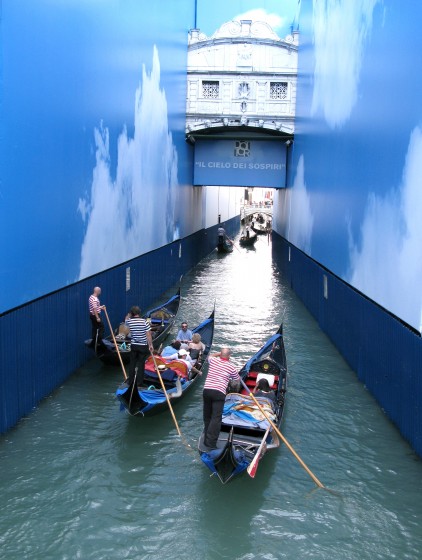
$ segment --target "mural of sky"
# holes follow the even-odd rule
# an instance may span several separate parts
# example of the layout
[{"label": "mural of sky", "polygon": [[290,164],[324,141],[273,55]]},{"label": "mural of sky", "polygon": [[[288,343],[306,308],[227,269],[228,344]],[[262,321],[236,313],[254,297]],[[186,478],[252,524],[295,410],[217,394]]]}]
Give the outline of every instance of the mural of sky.
[{"label": "mural of sky", "polygon": [[[369,193],[364,219],[361,226],[361,240],[359,244],[350,233],[350,270],[347,279],[352,285],[386,307],[422,332],[422,290],[421,286],[422,270],[422,187],[421,181],[422,173],[422,129],[416,126],[410,137],[403,173],[402,183],[395,189],[382,196]],[[388,259],[384,249],[388,248]]]},{"label": "mural of sky", "polygon": [[372,16],[374,8],[381,0],[355,0],[351,2],[347,0],[314,0],[313,7],[313,24],[315,61],[314,86],[312,104],[312,115],[321,109],[327,122],[330,127],[339,127],[348,119],[357,100],[360,73],[366,40],[371,31],[372,23]]},{"label": "mural of sky", "polygon": [[[422,87],[420,77],[410,69],[414,66],[414,54],[422,47],[420,35],[415,33],[413,22],[421,15],[422,9],[402,10],[391,0],[304,0],[301,4],[301,43],[307,46],[300,56],[296,138],[293,146],[292,187],[277,195],[275,227],[294,244],[372,299],[417,329],[422,330],[422,297],[419,280],[422,272],[422,181],[421,177],[422,145],[422,108],[419,101]],[[394,49],[390,48],[396,36],[412,36],[412,47],[404,40]]]},{"label": "mural of sky", "polygon": [[[79,200],[78,210],[87,226],[81,252],[80,279],[89,276],[100,270],[106,269],[179,238],[178,216],[175,210],[175,190],[178,186],[178,161],[177,154],[168,125],[166,94],[160,87],[160,65],[158,51],[154,46],[152,69],[148,74],[144,66],[142,70],[142,82],[136,92],[134,107],[134,136],[130,138],[125,127],[118,138],[116,174],[112,176],[110,160],[109,133],[104,124],[95,130],[96,161],[90,194]],[[156,227],[158,218],[161,227]]]}]

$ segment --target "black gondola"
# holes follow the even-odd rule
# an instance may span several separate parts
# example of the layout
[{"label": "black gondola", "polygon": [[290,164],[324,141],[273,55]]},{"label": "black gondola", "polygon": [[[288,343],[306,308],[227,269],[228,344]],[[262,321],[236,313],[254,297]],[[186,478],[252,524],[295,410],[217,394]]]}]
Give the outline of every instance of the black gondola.
[{"label": "black gondola", "polygon": [[[130,385],[124,383],[117,388],[116,395],[120,402],[123,409],[133,416],[150,416],[168,410],[168,403],[155,369],[154,360],[150,356],[145,364],[144,387],[136,387],[136,380]],[[154,355],[155,362],[159,368],[168,396],[175,402],[179,401],[194,385],[200,377],[200,373],[188,373],[186,366],[178,360],[166,360]],[[214,330],[214,310],[209,317],[191,331],[195,333],[199,333],[205,346],[204,352],[198,357],[194,367],[201,372],[212,345]]]},{"label": "black gondola", "polygon": [[270,230],[271,232],[271,227],[270,229],[267,225],[263,225],[258,223],[253,223],[255,224],[251,225],[252,230],[258,235],[267,235]]},{"label": "black gondola", "polygon": [[[180,304],[180,287],[176,294],[163,304],[148,311],[142,316],[149,321],[151,326],[151,331],[154,349],[158,349],[161,344],[168,335],[175,322]],[[96,356],[105,363],[111,365],[119,365],[120,361],[113,338],[110,334],[102,340],[102,346],[97,346]],[[130,343],[129,330],[125,323],[121,323],[114,331],[114,335],[123,363],[129,363],[130,357]],[[84,343],[89,347],[93,339],[87,339]]]},{"label": "black gondola", "polygon": [[233,243],[227,239],[227,237],[218,236],[217,245],[217,249],[219,253],[228,253],[233,252]]},{"label": "black gondola", "polygon": [[272,426],[249,394],[255,387],[259,380],[263,378],[267,380],[271,389],[269,398],[260,396],[256,399],[278,429],[282,419],[287,385],[287,365],[281,325],[276,334],[271,337],[255,355],[251,357],[239,373],[242,379],[250,391],[243,390],[239,393],[229,393],[226,397],[220,433],[217,444],[217,449],[211,450],[204,445],[202,433],[198,443],[198,450],[202,461],[220,480],[224,484],[247,469],[257,454],[261,457],[269,450],[279,447],[280,441]]},{"label": "black gondola", "polygon": [[257,235],[255,232],[251,232],[248,228],[241,236],[239,240],[239,244],[243,246],[250,246],[254,245],[257,239]]}]

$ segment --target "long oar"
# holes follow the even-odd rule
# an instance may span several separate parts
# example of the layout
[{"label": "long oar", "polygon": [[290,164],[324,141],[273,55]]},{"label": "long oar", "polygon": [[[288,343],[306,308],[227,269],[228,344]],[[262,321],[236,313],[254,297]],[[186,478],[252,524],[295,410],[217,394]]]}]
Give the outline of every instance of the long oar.
[{"label": "long oar", "polygon": [[234,247],[241,253],[240,249],[237,246],[231,238],[227,236],[227,238]]},{"label": "long oar", "polygon": [[124,376],[124,379],[127,380],[127,376],[121,355],[118,346],[117,342],[115,338],[114,334],[109,318],[107,311],[105,306],[104,305],[104,310],[110,330],[115,346],[120,362]]},{"label": "long oar", "polygon": [[251,396],[255,403],[266,418],[274,430],[301,465],[304,469],[309,475],[315,483],[315,484],[321,488],[325,488],[325,487],[312,472],[296,452],[267,414],[262,407],[250,390],[241,378],[240,380],[243,387],[249,394]]},{"label": "long oar", "polygon": [[170,402],[170,399],[167,392],[158,367],[154,356],[153,352],[150,352],[153,360],[155,369],[159,379],[162,389],[164,393],[171,413],[178,433],[180,437],[182,435],[180,430]]},{"label": "long oar", "polygon": [[249,465],[247,469],[247,471],[250,477],[254,478],[258,467],[259,461],[261,457],[261,453],[265,443],[265,441],[267,437],[270,430],[270,427],[268,427],[264,435],[256,453],[253,459]]}]

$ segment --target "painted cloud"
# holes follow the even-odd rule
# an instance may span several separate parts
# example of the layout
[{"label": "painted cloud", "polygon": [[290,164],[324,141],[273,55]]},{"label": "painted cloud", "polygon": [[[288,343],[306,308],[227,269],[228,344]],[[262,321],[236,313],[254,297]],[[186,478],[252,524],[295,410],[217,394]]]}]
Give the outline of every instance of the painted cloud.
[{"label": "painted cloud", "polygon": [[374,8],[381,0],[313,0],[313,24],[315,59],[314,86],[312,104],[312,115],[321,109],[325,119],[331,128],[339,127],[348,119],[357,100],[359,80],[365,42],[372,29],[372,16]]},{"label": "painted cloud", "polygon": [[400,188],[389,193],[383,198],[370,193],[364,220],[361,227],[361,241],[358,245],[349,232],[351,270],[347,280],[354,286],[414,327],[422,331],[422,291],[421,287],[422,269],[422,178],[422,130],[417,126],[411,134]]},{"label": "painted cloud", "polygon": [[[165,93],[160,87],[160,64],[157,50],[154,46],[152,70],[149,75],[143,65],[142,82],[136,92],[134,118],[134,138],[129,138],[125,128],[118,138],[116,178],[111,177],[110,166],[109,131],[102,125],[94,131],[96,151],[96,165],[93,171],[91,191],[87,197],[79,200],[78,210],[87,227],[82,247],[79,278],[84,278],[168,243],[178,236],[174,205],[175,190],[178,185],[178,162],[177,155],[168,126],[168,111]],[[158,216],[162,227],[154,227]]]},{"label": "painted cloud", "polygon": [[303,154],[299,159],[296,174],[292,188],[279,190],[274,197],[274,207],[273,211],[274,229],[279,233],[284,236],[294,245],[309,255],[311,254],[311,243],[314,219],[311,209],[310,197],[305,184],[305,167]]}]

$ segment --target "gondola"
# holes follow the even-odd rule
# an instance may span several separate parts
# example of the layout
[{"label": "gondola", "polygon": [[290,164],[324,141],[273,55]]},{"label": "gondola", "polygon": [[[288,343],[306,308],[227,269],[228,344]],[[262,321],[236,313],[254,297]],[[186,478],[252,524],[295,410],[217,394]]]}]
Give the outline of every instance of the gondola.
[{"label": "gondola", "polygon": [[267,380],[271,388],[272,399],[260,396],[255,398],[278,429],[282,419],[287,385],[287,368],[282,329],[282,324],[276,334],[271,337],[255,355],[251,357],[238,374],[250,391],[243,390],[239,393],[228,393],[225,400],[220,434],[217,443],[217,449],[210,450],[203,442],[203,433],[199,438],[198,449],[201,460],[219,479],[224,484],[228,482],[245,471],[251,463],[256,455],[261,458],[267,451],[279,447],[280,440],[270,423],[249,394],[254,388],[259,380],[263,378]]},{"label": "gondola", "polygon": [[[156,350],[168,335],[175,322],[180,304],[180,287],[176,294],[163,304],[148,311],[142,316],[150,322],[153,345]],[[102,346],[97,347],[96,356],[105,363],[109,365],[120,365],[120,361],[113,338],[111,334],[102,340]],[[129,363],[130,355],[130,343],[129,330],[125,323],[121,323],[114,331],[114,336],[116,340],[123,363]],[[89,339],[84,342],[88,347],[91,343],[92,339]]]},{"label": "gondola", "polygon": [[168,403],[155,368],[155,363],[158,367],[166,390],[172,405],[182,399],[185,395],[196,383],[210,351],[213,339],[214,329],[214,310],[209,317],[191,331],[195,333],[199,333],[206,350],[198,357],[194,366],[200,373],[188,373],[186,365],[179,360],[166,360],[157,356],[150,356],[145,364],[144,387],[136,387],[136,378],[130,386],[125,382],[118,387],[116,395],[121,404],[121,408],[127,411],[130,415],[143,417],[157,414],[168,410]]},{"label": "gondola", "polygon": [[242,246],[250,246],[254,245],[257,239],[257,235],[255,232],[251,233],[251,232],[248,228],[241,236],[239,240],[239,244]]},{"label": "gondola", "polygon": [[222,238],[219,236],[217,244],[217,251],[220,253],[229,253],[233,252],[233,243],[226,238],[226,237]]},{"label": "gondola", "polygon": [[270,228],[266,225],[265,225],[257,223],[253,223],[255,224],[251,225],[251,229],[258,235],[267,235],[270,230],[271,232],[271,228]]}]

